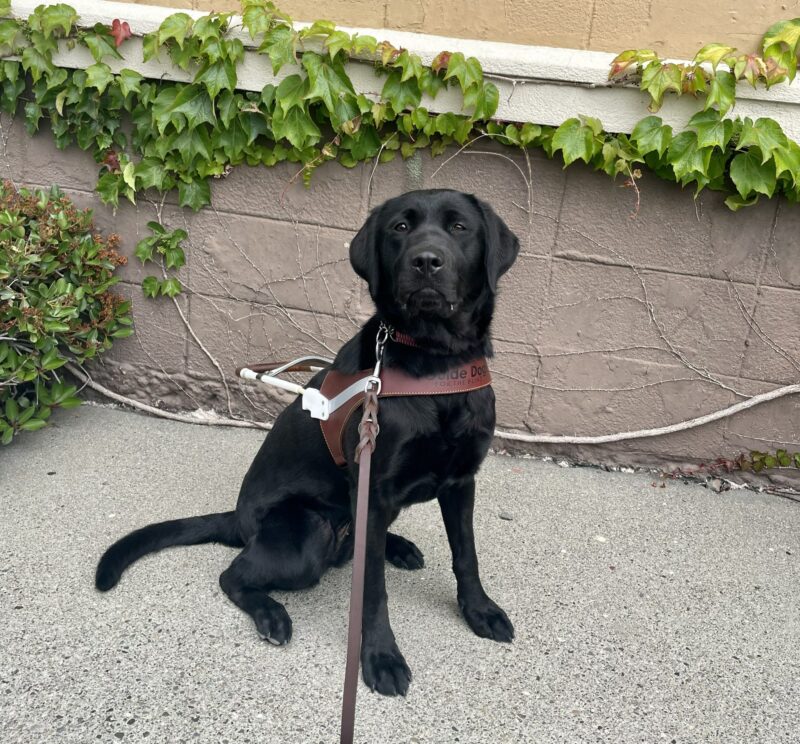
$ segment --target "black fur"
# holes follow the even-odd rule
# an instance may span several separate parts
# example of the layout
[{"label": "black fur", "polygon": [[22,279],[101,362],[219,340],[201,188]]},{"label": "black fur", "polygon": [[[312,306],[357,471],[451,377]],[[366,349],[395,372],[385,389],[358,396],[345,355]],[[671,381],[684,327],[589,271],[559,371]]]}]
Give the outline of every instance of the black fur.
[{"label": "black fur", "polygon": [[[315,584],[329,566],[341,564],[352,556],[351,525],[358,469],[353,463],[358,417],[352,417],[345,435],[346,469],[334,465],[318,425],[295,401],[279,416],[244,478],[235,512],[162,523],[137,530],[110,547],[98,564],[96,586],[104,591],[113,587],[126,567],[145,554],[169,546],[215,541],[244,548],[220,578],[220,585],[233,602],[252,617],[261,636],[278,645],[291,639],[292,623],[283,606],[266,594],[271,590],[303,588]],[[511,266],[520,247],[516,238],[490,207],[472,196],[449,190],[411,192],[377,207],[352,242],[349,253],[354,270],[367,281],[378,312],[337,354],[333,367],[347,373],[375,366],[375,338],[381,319],[416,338],[421,348],[388,343],[384,363],[418,376],[441,372],[492,351],[489,335],[498,278]],[[468,393],[381,399],[379,416],[380,434],[373,458],[368,530],[362,650],[363,678],[370,687],[386,695],[405,694],[412,675],[399,650],[389,622],[383,558],[402,568],[421,569],[423,556],[413,543],[387,530],[404,506],[438,498],[452,552],[459,605],[468,624],[479,636],[510,642],[514,628],[502,609],[487,596],[480,582],[473,532],[474,478],[491,442],[495,421],[493,389],[486,388]],[[317,387],[325,375],[324,370],[310,383]]]}]

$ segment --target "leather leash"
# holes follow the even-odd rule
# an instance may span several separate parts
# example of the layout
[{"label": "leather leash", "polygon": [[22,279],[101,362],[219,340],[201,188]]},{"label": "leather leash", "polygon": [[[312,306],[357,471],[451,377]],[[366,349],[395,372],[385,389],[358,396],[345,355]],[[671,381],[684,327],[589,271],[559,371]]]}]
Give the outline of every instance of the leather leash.
[{"label": "leather leash", "polygon": [[363,414],[359,428],[360,440],[357,446],[355,458],[359,465],[355,526],[353,565],[351,585],[347,654],[342,706],[340,744],[352,744],[354,735],[356,695],[357,694],[361,644],[366,552],[366,539],[368,515],[369,488],[372,454],[375,448],[379,427],[377,422],[378,402],[377,391],[374,387],[365,393]]},{"label": "leather leash", "polygon": [[362,633],[368,511],[371,458],[379,431],[378,416],[378,396],[382,387],[380,377],[385,345],[391,334],[389,328],[382,323],[376,339],[375,353],[376,362],[372,375],[368,378],[365,390],[362,417],[358,428],[359,438],[354,457],[359,466],[354,533],[354,547],[346,662],[341,721],[340,744],[353,744],[356,700]]}]

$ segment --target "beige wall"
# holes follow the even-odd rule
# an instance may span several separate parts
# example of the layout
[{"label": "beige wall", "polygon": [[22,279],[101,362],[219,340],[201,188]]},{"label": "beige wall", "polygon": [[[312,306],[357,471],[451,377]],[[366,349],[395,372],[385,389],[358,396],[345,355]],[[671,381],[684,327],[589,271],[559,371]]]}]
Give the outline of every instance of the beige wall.
[{"label": "beige wall", "polygon": [[[748,52],[754,50],[764,32],[775,21],[800,16],[800,0],[752,0],[743,3],[732,0],[668,0],[574,0],[558,3],[547,0],[392,0],[381,2],[366,0],[281,0],[276,4],[296,20],[329,19],[343,25],[399,29],[448,36],[616,52],[631,48],[651,48],[661,53],[681,57],[692,56],[704,44],[712,42],[726,43]],[[145,4],[163,5],[207,11],[238,10],[238,0],[145,0]]]}]

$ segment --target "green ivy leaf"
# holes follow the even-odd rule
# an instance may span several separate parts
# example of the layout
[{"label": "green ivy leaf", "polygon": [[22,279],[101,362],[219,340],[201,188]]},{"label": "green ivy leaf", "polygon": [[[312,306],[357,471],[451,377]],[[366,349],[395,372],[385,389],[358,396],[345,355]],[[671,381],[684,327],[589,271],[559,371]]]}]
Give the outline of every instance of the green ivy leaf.
[{"label": "green ivy leaf", "polygon": [[9,20],[0,20],[0,56],[10,55],[14,54],[27,43],[23,34],[21,23],[15,20],[7,19]]},{"label": "green ivy leaf", "polygon": [[340,51],[344,50],[349,53],[353,43],[352,38],[349,34],[343,31],[337,30],[332,32],[324,42],[324,46],[328,51],[330,58],[334,59]]},{"label": "green ivy leaf", "polygon": [[536,143],[542,133],[542,127],[532,123],[524,123],[519,132],[520,141],[523,146],[527,146]]},{"label": "green ivy leaf", "polygon": [[307,112],[302,107],[293,107],[287,113],[279,107],[275,111],[272,122],[273,133],[276,139],[286,138],[295,147],[302,148],[309,144],[317,142],[321,136],[321,132]]},{"label": "green ivy leaf", "polygon": [[404,82],[412,78],[418,80],[422,77],[423,71],[423,66],[420,57],[405,50],[404,49],[393,62],[393,66],[402,69],[401,81]]},{"label": "green ivy leaf", "polygon": [[297,107],[304,108],[304,101],[308,89],[307,84],[307,79],[299,75],[290,75],[281,82],[275,91],[274,96],[278,103],[278,108],[286,112],[293,108]]},{"label": "green ivy leaf", "polygon": [[186,38],[191,32],[194,21],[187,13],[176,13],[167,17],[161,24],[157,33],[158,46],[164,45],[168,40],[174,40],[180,49],[182,49]]},{"label": "green ivy leaf", "polygon": [[733,55],[736,50],[732,47],[724,45],[711,43],[699,50],[694,59],[694,63],[698,64],[709,61],[712,65],[712,69],[716,70],[717,66],[724,59]]},{"label": "green ivy leaf", "polygon": [[766,50],[770,46],[778,44],[786,44],[791,52],[796,55],[800,41],[800,18],[777,22],[770,27],[764,36],[762,42],[762,48]]},{"label": "green ivy leaf", "polygon": [[776,186],[776,170],[774,161],[770,159],[765,160],[758,147],[752,147],[746,151],[738,154],[732,159],[730,166],[730,176],[742,198],[749,198],[753,193],[763,194],[771,198]]},{"label": "green ivy leaf", "polygon": [[725,204],[730,210],[735,212],[742,208],[743,208],[755,205],[758,201],[760,197],[756,195],[749,199],[744,199],[738,194],[733,194],[725,199]]},{"label": "green ivy leaf", "polygon": [[170,114],[183,114],[186,118],[188,126],[192,128],[196,127],[200,124],[206,122],[213,125],[216,120],[216,116],[211,98],[203,87],[195,84],[182,87],[175,97],[169,109]]},{"label": "green ivy leaf", "polygon": [[181,293],[182,289],[180,282],[177,278],[172,277],[162,282],[160,288],[162,294],[170,297],[174,297]]},{"label": "green ivy leaf", "polygon": [[697,143],[699,148],[712,147],[718,147],[723,150],[732,137],[734,127],[732,121],[728,119],[722,119],[718,111],[712,109],[696,113],[687,124],[696,130],[697,136]]},{"label": "green ivy leaf", "polygon": [[103,203],[118,206],[121,184],[121,175],[105,171],[99,178],[95,189],[98,193]]},{"label": "green ivy leaf", "polygon": [[336,109],[338,100],[347,97],[354,97],[355,93],[351,83],[340,63],[335,62],[330,64],[314,53],[305,53],[302,59],[302,64],[307,71],[310,86],[305,98],[312,101],[319,100],[323,102],[329,113],[333,113]]},{"label": "green ivy leaf", "polygon": [[736,81],[734,75],[729,72],[718,70],[715,76],[712,77],[709,86],[709,90],[705,106],[706,110],[712,107],[717,107],[721,114],[727,113],[733,106],[735,99],[735,89]]},{"label": "green ivy leaf", "polygon": [[593,128],[586,125],[576,118],[571,118],[562,123],[556,130],[553,139],[553,152],[562,151],[565,167],[579,159],[588,163],[600,148]]},{"label": "green ivy leaf", "polygon": [[335,24],[328,20],[317,20],[309,27],[304,29],[299,33],[303,39],[317,36],[326,38],[335,31]]},{"label": "green ivy leaf", "polygon": [[373,56],[376,52],[378,43],[376,38],[370,35],[355,35],[353,38],[353,46],[352,50],[354,54],[359,55],[366,53]]},{"label": "green ivy leaf", "polygon": [[381,145],[381,141],[376,129],[368,125],[362,126],[356,136],[344,136],[342,145],[350,150],[355,159],[359,161],[367,160],[372,158],[380,151]]},{"label": "green ivy leaf", "polygon": [[153,260],[155,246],[153,238],[145,238],[137,243],[134,252],[135,257],[139,259],[142,264],[146,263]]},{"label": "green ivy leaf", "polygon": [[195,78],[195,83],[202,83],[207,89],[212,99],[216,98],[219,92],[224,89],[231,91],[235,89],[237,78],[235,66],[233,62],[229,59],[220,59],[219,61],[204,65]]},{"label": "green ivy leaf", "polygon": [[662,118],[655,116],[649,116],[637,123],[633,130],[631,137],[636,143],[639,150],[642,155],[656,151],[661,158],[667,149],[672,141],[673,136],[671,127],[663,124]]},{"label": "green ivy leaf", "polygon": [[154,276],[148,276],[143,279],[142,286],[143,294],[147,297],[153,298],[157,297],[161,287],[159,280]]},{"label": "green ivy leaf", "polygon": [[179,205],[183,207],[187,206],[196,211],[210,203],[210,186],[207,180],[196,179],[188,183],[182,181],[178,183],[179,201]]},{"label": "green ivy leaf", "polygon": [[171,143],[171,148],[177,152],[185,168],[189,169],[198,157],[201,162],[213,160],[211,138],[207,127],[202,126],[184,128]]},{"label": "green ivy leaf", "polygon": [[478,121],[491,119],[497,109],[499,101],[499,92],[495,85],[490,83],[479,85],[475,85],[468,89],[464,94],[464,103],[465,107],[473,109],[472,119]]},{"label": "green ivy leaf", "polygon": [[5,16],[10,15],[11,9],[10,0],[0,0],[0,16]]},{"label": "green ivy leaf", "polygon": [[234,119],[228,128],[216,131],[213,143],[215,147],[221,147],[228,160],[234,163],[241,162],[244,149],[249,144],[248,137],[239,119]]},{"label": "green ivy leaf", "polygon": [[480,85],[483,81],[483,75],[481,66],[479,61],[475,57],[465,58],[461,52],[457,52],[450,55],[446,73],[444,77],[446,80],[454,77],[459,81],[462,91],[465,91],[473,85],[477,84]]},{"label": "green ivy leaf", "polygon": [[38,82],[43,75],[52,73],[55,69],[49,57],[44,55],[34,47],[32,46],[24,49],[21,58],[22,65],[25,70],[29,72],[34,83]]},{"label": "green ivy leaf", "polygon": [[167,269],[178,269],[185,264],[185,255],[183,249],[179,246],[170,246],[165,249],[164,257],[165,255],[165,264]]},{"label": "green ivy leaf", "polygon": [[126,68],[121,70],[117,77],[118,84],[123,95],[126,96],[131,93],[139,93],[141,90],[141,83],[144,78],[137,72]]},{"label": "green ivy leaf", "polygon": [[674,63],[652,62],[645,67],[642,73],[642,78],[640,86],[642,90],[647,92],[651,96],[652,102],[648,108],[652,112],[658,111],[662,104],[665,93],[670,90],[680,95],[682,84],[682,71],[680,66]]},{"label": "green ivy leaf", "polygon": [[242,16],[242,21],[243,25],[249,32],[251,39],[255,39],[257,35],[265,33],[269,30],[272,18],[271,14],[262,6],[253,4],[245,6]]},{"label": "green ivy leaf", "polygon": [[275,28],[266,35],[258,51],[267,54],[271,61],[273,72],[276,76],[285,64],[296,64],[297,33],[291,27],[280,26]]},{"label": "green ivy leaf", "polygon": [[739,138],[738,149],[750,146],[756,146],[761,150],[764,162],[770,158],[774,150],[788,147],[789,141],[778,122],[767,118],[760,118],[754,123],[747,116],[743,122],[742,132]]},{"label": "green ivy leaf", "polygon": [[122,177],[125,184],[135,191],[136,187],[135,172],[135,164],[132,162],[128,162],[125,166],[122,171]]},{"label": "green ivy leaf", "polygon": [[47,37],[55,36],[55,31],[59,30],[63,31],[63,36],[68,36],[73,26],[78,20],[78,16],[75,9],[65,4],[57,4],[48,6],[38,6],[29,20],[32,29],[40,31]]},{"label": "green ivy leaf", "polygon": [[216,101],[217,110],[220,121],[225,128],[229,127],[231,121],[238,115],[242,101],[244,100],[242,96],[233,93],[232,91],[224,90]]},{"label": "green ivy leaf", "polygon": [[153,32],[144,35],[142,38],[143,50],[143,61],[147,62],[155,58],[157,59],[160,46],[157,32]]},{"label": "green ivy leaf", "polygon": [[401,70],[395,70],[390,73],[385,82],[381,95],[382,99],[388,101],[391,105],[394,111],[398,113],[408,109],[413,109],[417,107],[421,100],[421,93],[416,80],[401,81]]},{"label": "green ivy leaf", "polygon": [[776,176],[781,177],[784,173],[788,173],[792,181],[795,186],[800,185],[800,145],[790,140],[787,145],[778,147],[772,151],[776,170]]},{"label": "green ivy leaf", "polygon": [[96,62],[102,62],[103,58],[107,56],[113,57],[117,59],[122,59],[122,55],[118,52],[114,38],[106,25],[99,23],[94,26],[92,32],[87,32],[83,37],[83,42],[89,49]]},{"label": "green ivy leaf", "polygon": [[87,87],[92,87],[97,89],[101,94],[115,78],[109,66],[103,63],[96,63],[86,69],[87,79],[86,83]]},{"label": "green ivy leaf", "polygon": [[697,135],[694,131],[685,131],[674,138],[667,152],[667,162],[672,166],[676,179],[683,184],[696,179],[698,174],[702,175],[706,173],[708,169],[713,148],[709,147],[703,148],[699,147]]},{"label": "green ivy leaf", "polygon": [[202,16],[196,19],[192,28],[192,37],[197,39],[202,42],[213,39],[220,39],[227,28],[229,19],[231,14],[227,13],[213,13],[211,14]]}]

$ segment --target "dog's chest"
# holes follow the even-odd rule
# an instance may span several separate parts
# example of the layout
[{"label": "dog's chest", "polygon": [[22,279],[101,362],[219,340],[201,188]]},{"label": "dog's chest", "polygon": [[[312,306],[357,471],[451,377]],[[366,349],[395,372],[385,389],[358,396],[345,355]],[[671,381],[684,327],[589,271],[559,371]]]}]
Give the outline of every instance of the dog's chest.
[{"label": "dog's chest", "polygon": [[391,472],[394,489],[400,506],[433,499],[442,486],[474,476],[488,451],[494,427],[494,399],[491,388],[465,394],[414,398],[387,402],[395,404],[384,408],[378,445],[387,447],[387,465]]}]

